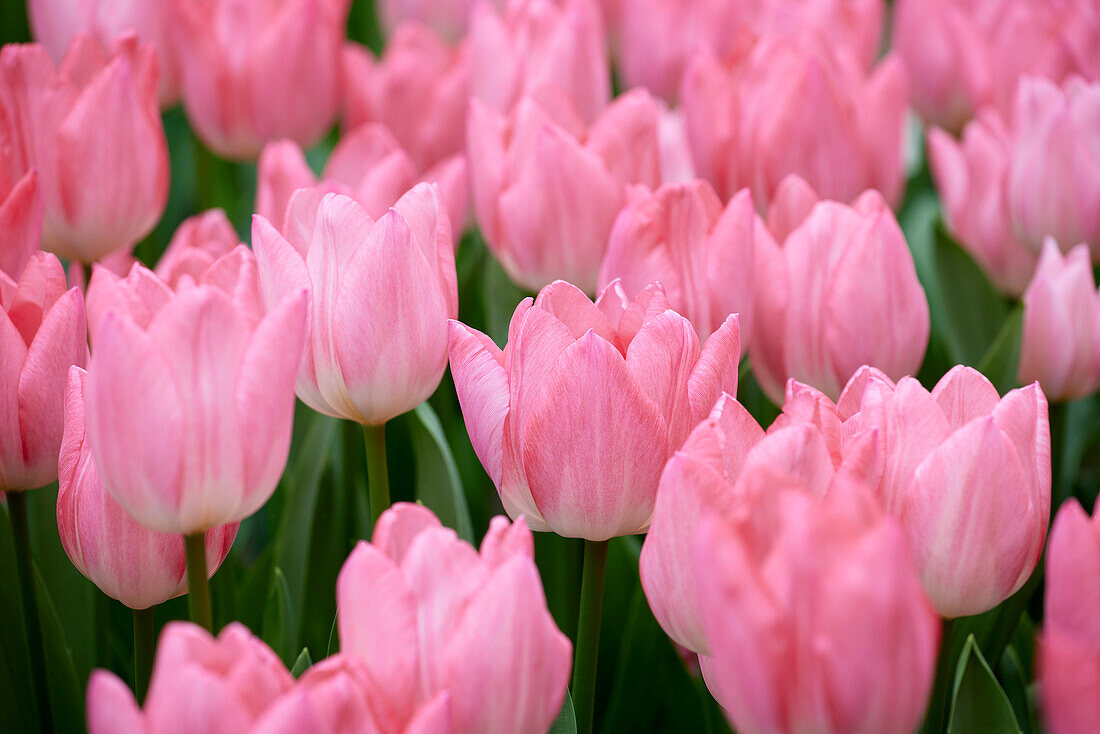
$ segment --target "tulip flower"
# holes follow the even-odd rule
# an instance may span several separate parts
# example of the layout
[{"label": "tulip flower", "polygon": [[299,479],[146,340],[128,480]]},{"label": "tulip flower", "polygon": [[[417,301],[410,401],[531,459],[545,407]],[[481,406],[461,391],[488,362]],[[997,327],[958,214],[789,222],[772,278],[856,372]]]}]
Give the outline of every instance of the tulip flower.
[{"label": "tulip flower", "polygon": [[712,514],[704,516],[689,563],[706,572],[706,582],[699,585],[702,616],[711,654],[700,659],[707,686],[724,709],[733,728],[744,734],[833,734],[837,732],[873,732],[877,734],[909,734],[918,726],[932,687],[940,625],[923,592],[905,538],[893,521],[870,510],[871,504],[859,501],[858,485],[847,491],[832,490],[821,500],[801,489],[770,486],[744,501],[733,521]]},{"label": "tulip flower", "polygon": [[845,433],[874,432],[882,465],[877,492],[886,511],[898,517],[912,547],[925,589],[940,615],[949,618],[978,614],[993,608],[1020,588],[1032,573],[1042,551],[1051,506],[1051,450],[1046,398],[1037,384],[1011,391],[1001,399],[993,385],[975,369],[959,366],[948,372],[929,393],[912,377],[903,378],[894,386],[882,379],[854,379],[840,401],[847,409],[859,408],[845,419]]},{"label": "tulip flower", "polygon": [[472,96],[489,108],[503,114],[509,112],[526,93],[532,93],[549,84],[572,103],[584,124],[593,124],[611,99],[610,73],[606,40],[599,6],[592,0],[508,0],[502,15],[490,3],[478,2],[471,13],[469,34]]},{"label": "tulip flower", "polygon": [[401,24],[387,41],[382,57],[376,60],[367,48],[349,43],[344,52],[344,71],[347,88],[344,106],[344,124],[346,129],[354,129],[368,122],[379,122],[388,127],[402,148],[407,151],[419,170],[425,170],[445,159],[463,152],[465,145],[465,120],[469,94],[469,60],[465,44],[449,45],[424,25],[412,21]]},{"label": "tulip flower", "polygon": [[618,278],[628,296],[634,296],[651,282],[661,282],[672,309],[688,317],[703,340],[721,325],[730,313],[739,313],[742,339],[750,342],[753,307],[753,235],[755,216],[750,192],[743,190],[724,207],[711,186],[706,181],[696,180],[689,183],[664,185],[653,192],[641,186],[633,187],[628,194],[628,203],[616,219],[600,272],[600,290]]},{"label": "tulip flower", "polygon": [[1087,246],[1079,244],[1064,257],[1053,239],[1047,239],[1035,276],[1024,295],[1023,325],[1020,352],[1019,377],[1022,384],[1038,381],[1048,399],[1057,402],[1076,399],[1090,394],[1100,388],[1100,294],[1097,290]]},{"label": "tulip flower", "polygon": [[471,188],[475,211],[487,244],[512,279],[524,287],[536,290],[556,279],[565,279],[586,291],[594,291],[601,262],[614,221],[626,200],[627,185],[634,183],[656,188],[661,180],[661,158],[658,132],[660,109],[644,90],[635,90],[617,98],[587,130],[572,104],[547,90],[543,96],[522,98],[511,115],[502,115],[477,102],[471,102],[467,130]]},{"label": "tulip flower", "polygon": [[294,688],[295,682],[276,654],[240,623],[234,622],[224,628],[216,638],[195,625],[183,622],[170,622],[163,630],[159,643],[150,688],[143,707],[139,707],[128,687],[112,673],[101,669],[92,673],[87,690],[88,727],[90,734],[114,734],[118,732],[140,732],[144,734],[175,732],[186,734],[224,730],[229,725],[232,731],[249,732],[275,700]]},{"label": "tulip flower", "polygon": [[429,509],[401,502],[383,513],[375,526],[371,543],[360,542],[341,569],[337,583],[337,618],[342,652],[359,658],[371,680],[377,681],[385,702],[374,709],[386,713],[378,731],[403,731],[419,706],[446,691],[450,694],[450,730],[456,734],[508,734],[547,731],[560,709],[568,682],[571,644],[557,628],[547,608],[533,553],[533,536],[521,518],[511,525],[502,517],[494,518],[478,552],[442,525]]},{"label": "tulip flower", "polygon": [[350,0],[287,0],[257,4],[249,0],[176,0],[169,30],[181,64],[181,87],[184,106],[194,130],[210,150],[226,158],[253,159],[268,141],[290,137],[304,147],[314,144],[332,125],[341,101],[341,55]]},{"label": "tulip flower", "polygon": [[29,0],[27,7],[30,23],[36,40],[45,47],[54,61],[60,64],[71,41],[79,32],[86,32],[105,46],[128,32],[134,32],[141,41],[151,43],[155,48],[160,71],[159,98],[161,106],[166,108],[172,106],[178,98],[178,66],[168,43],[165,20],[168,10],[169,0]]},{"label": "tulip flower", "polygon": [[72,261],[89,263],[133,246],[153,228],[163,212],[167,196],[169,169],[167,148],[156,97],[157,69],[154,48],[128,35],[116,41],[106,50],[83,32],[74,38],[60,66],[56,70],[43,46],[7,44],[0,53],[0,138],[11,141],[10,181],[36,168],[44,209],[42,247]]},{"label": "tulip flower", "polygon": [[[185,276],[197,283],[201,281],[219,259],[231,253],[241,244],[239,236],[222,209],[212,209],[185,219],[177,228],[154,270],[155,275],[172,289],[177,289]],[[242,265],[253,261],[242,256],[239,261]]]},{"label": "tulip flower", "polygon": [[671,101],[678,97],[683,73],[691,53],[697,45],[704,44],[720,56],[732,54],[748,38],[756,35],[789,37],[820,44],[825,36],[829,43],[851,54],[865,68],[870,66],[878,51],[884,15],[884,3],[880,0],[767,0],[763,2],[714,0],[620,0],[618,43],[622,77],[626,87],[645,86],[655,95]]},{"label": "tulip flower", "polygon": [[[476,4],[475,0],[379,0],[376,4],[381,24],[388,35],[396,32],[400,25],[406,21],[413,20],[421,21],[446,38],[454,40],[459,39],[466,35],[471,8]],[[500,8],[504,6],[506,0],[478,0],[484,2],[489,2],[495,7]]]},{"label": "tulip flower", "polygon": [[43,213],[41,196],[38,187],[36,170],[29,171],[16,181],[8,182],[4,177],[3,163],[0,163],[0,271],[16,281],[22,273],[24,268],[38,248],[41,235]]},{"label": "tulip flower", "polygon": [[903,233],[879,193],[867,191],[850,207],[833,201],[815,201],[817,196],[796,178],[788,178],[780,188],[768,216],[769,228],[758,227],[756,241],[754,336],[750,351],[754,374],[772,401],[782,403],[784,382],[790,377],[813,386],[835,399],[848,379],[864,364],[874,365],[895,379],[918,370],[928,342],[930,323],[928,304]]},{"label": "tulip flower", "polygon": [[326,191],[343,194],[356,199],[373,219],[381,218],[407,190],[420,181],[438,184],[441,197],[453,224],[452,235],[456,241],[461,235],[468,205],[465,155],[459,154],[446,159],[422,174],[406,151],[400,148],[390,131],[379,123],[368,123],[344,135],[331,154],[320,180],[315,176],[299,146],[288,139],[266,145],[259,161],[255,211],[281,230],[285,236],[284,217],[295,190],[318,186]]},{"label": "tulip flower", "polygon": [[1038,673],[1042,712],[1050,734],[1086,734],[1094,730],[1100,715],[1100,520],[1097,512],[1090,518],[1076,500],[1071,499],[1058,511],[1051,533],[1046,559],[1045,602],[1044,624],[1038,647]]},{"label": "tulip flower", "polygon": [[1086,1],[1052,2],[1045,0],[1018,0],[1007,4],[1001,0],[977,0],[966,2],[951,0],[899,0],[895,5],[893,47],[908,68],[914,107],[927,122],[957,133],[983,106],[990,105],[1006,116],[1010,110],[1018,81],[1024,75],[1043,76],[1058,83],[1073,72],[1094,76],[1100,73],[1100,17],[1093,5]]},{"label": "tulip flower", "polygon": [[763,39],[725,61],[703,46],[693,53],[684,76],[681,97],[698,175],[709,180],[724,199],[742,188],[751,187],[758,209],[765,210],[781,181],[790,174],[799,175],[825,198],[848,203],[866,189],[878,189],[892,206],[900,203],[904,185],[902,146],[907,99],[905,76],[897,58],[887,56],[868,74],[850,56],[832,49],[820,49],[780,37]]}]

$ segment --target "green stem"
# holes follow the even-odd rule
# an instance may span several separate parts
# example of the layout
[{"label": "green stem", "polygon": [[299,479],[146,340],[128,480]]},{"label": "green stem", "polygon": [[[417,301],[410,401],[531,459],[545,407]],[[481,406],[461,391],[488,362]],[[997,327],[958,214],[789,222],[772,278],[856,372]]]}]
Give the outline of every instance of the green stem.
[{"label": "green stem", "polygon": [[38,708],[40,729],[44,732],[53,732],[53,726],[47,673],[45,667],[45,653],[38,610],[33,563],[28,524],[26,497],[23,491],[6,493],[12,527],[28,647],[32,677],[34,682],[34,693]]},{"label": "green stem", "polygon": [[146,609],[133,609],[134,658],[134,686],[136,697],[139,703],[143,700],[148,687],[153,665],[156,638],[155,633],[155,607],[150,607]]},{"label": "green stem", "polygon": [[187,572],[189,588],[188,596],[190,617],[193,623],[201,625],[209,632],[213,632],[212,610],[206,560],[205,531],[184,536]]},{"label": "green stem", "polygon": [[949,692],[953,687],[952,642],[953,619],[944,619],[943,624],[941,642],[934,686],[922,730],[922,734],[942,734],[947,724],[947,716],[950,698]]},{"label": "green stem", "polygon": [[591,734],[593,727],[596,675],[608,541],[597,541],[585,540],[583,570],[579,604],[579,613],[572,693],[576,716],[578,734]]},{"label": "green stem", "polygon": [[364,424],[363,428],[365,444],[368,479],[368,487],[371,512],[372,528],[376,525],[380,516],[390,505],[390,497],[386,453],[385,424],[377,426]]}]

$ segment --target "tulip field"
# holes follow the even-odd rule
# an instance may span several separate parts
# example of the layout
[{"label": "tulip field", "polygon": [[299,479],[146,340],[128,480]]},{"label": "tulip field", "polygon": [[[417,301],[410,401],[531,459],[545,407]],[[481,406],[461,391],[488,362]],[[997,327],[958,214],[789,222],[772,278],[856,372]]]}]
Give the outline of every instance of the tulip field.
[{"label": "tulip field", "polygon": [[1079,0],[3,0],[0,20],[0,733],[70,734],[1097,734],[1100,730],[1100,186],[1100,3]]}]

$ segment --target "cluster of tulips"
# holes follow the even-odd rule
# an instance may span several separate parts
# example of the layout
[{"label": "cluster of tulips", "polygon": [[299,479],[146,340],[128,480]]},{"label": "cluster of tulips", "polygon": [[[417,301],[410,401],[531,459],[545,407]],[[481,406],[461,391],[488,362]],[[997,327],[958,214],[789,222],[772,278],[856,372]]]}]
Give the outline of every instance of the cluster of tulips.
[{"label": "cluster of tulips", "polygon": [[[275,0],[27,0],[28,27],[0,33],[0,537],[2,730],[204,734],[519,734],[620,732],[610,694],[646,708],[626,669],[639,645],[604,587],[634,583],[643,602],[630,615],[659,624],[662,675],[702,693],[633,729],[686,732],[717,701],[707,731],[756,734],[959,734],[978,731],[1078,734],[1100,731],[1100,512],[1091,517],[1100,448],[1100,50],[1100,5],[1090,0]],[[66,628],[47,552],[57,541],[106,607],[133,609],[133,655],[93,654],[101,669],[75,676],[70,638],[91,635],[109,614]],[[355,522],[332,521],[318,538],[271,532],[295,524],[311,468],[318,493],[350,493]],[[234,621],[213,581],[221,566],[254,569],[263,620]],[[304,556],[329,541],[341,558],[338,571],[307,560],[294,593],[271,557]],[[332,623],[328,650],[302,650],[295,629]],[[453,492],[409,491],[409,470]],[[317,592],[331,618],[315,620],[301,597]],[[432,451],[406,445],[409,412]],[[343,425],[358,425],[364,448],[343,440]]]}]

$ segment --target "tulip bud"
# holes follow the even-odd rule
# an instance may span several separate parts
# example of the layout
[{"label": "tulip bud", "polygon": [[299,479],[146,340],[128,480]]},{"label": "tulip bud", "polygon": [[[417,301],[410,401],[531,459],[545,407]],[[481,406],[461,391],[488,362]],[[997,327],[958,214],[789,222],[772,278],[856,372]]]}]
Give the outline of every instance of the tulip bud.
[{"label": "tulip bud", "polygon": [[751,197],[747,190],[741,192],[724,207],[711,186],[706,181],[696,180],[686,184],[667,184],[652,192],[641,186],[632,188],[628,195],[628,203],[616,219],[600,272],[600,291],[617,278],[628,296],[634,296],[650,283],[660,282],[673,309],[687,317],[704,340],[732,313],[739,313],[742,339],[750,342],[753,305],[753,234],[755,218]]},{"label": "tulip bud", "polygon": [[508,117],[472,101],[467,129],[471,187],[475,211],[488,245],[511,278],[524,287],[535,289],[562,278],[589,292],[596,289],[598,273],[615,218],[625,202],[627,185],[635,182],[655,189],[661,180],[661,156],[658,136],[659,106],[641,89],[620,96],[588,130],[568,100],[546,93],[541,98],[524,97]]},{"label": "tulip bud", "polygon": [[39,252],[32,255],[17,283],[0,271],[0,382],[0,489],[6,492],[34,489],[49,484],[57,478],[57,462],[64,426],[64,397],[68,370],[71,365],[84,366],[87,356],[86,326],[83,297],[77,288],[66,290],[65,271],[55,256]]},{"label": "tulip bud", "polygon": [[[789,377],[816,387],[830,397],[838,396],[844,384],[863,364],[869,364],[896,378],[918,370],[928,342],[930,319],[927,301],[902,231],[878,192],[867,191],[850,207],[829,200],[810,204],[817,197],[794,177],[781,186],[769,214],[770,232],[761,225],[756,232],[755,324],[751,355],[754,373],[768,396],[776,403],[782,403],[784,383]],[[771,236],[780,237],[784,231],[790,231],[779,245]],[[802,210],[809,214],[799,222]]]},{"label": "tulip bud", "polygon": [[1100,388],[1100,295],[1097,291],[1087,247],[1079,244],[1064,257],[1053,239],[1047,239],[1036,274],[1023,297],[1024,310],[1019,372],[1020,383],[1038,381],[1048,399],[1057,402],[1076,399],[1090,394]]},{"label": "tulip bud", "polygon": [[87,263],[130,248],[153,228],[164,210],[168,189],[169,165],[166,142],[156,99],[157,65],[153,46],[139,44],[133,35],[117,40],[107,51],[88,35],[81,33],[74,38],[60,66],[56,70],[45,49],[38,45],[6,45],[0,53],[0,137],[12,141],[14,179],[36,168],[44,209],[42,247],[66,259]]},{"label": "tulip bud", "polygon": [[310,146],[329,129],[339,108],[341,89],[341,55],[350,0],[288,0],[278,3],[254,3],[247,0],[180,0],[174,3],[170,31],[180,60],[183,103],[193,128],[206,145],[220,156],[237,159],[254,159],[266,142],[288,137],[303,146]]},{"label": "tulip bud", "polygon": [[[86,440],[84,395],[85,371],[74,366],[70,371],[65,403],[65,426],[59,461],[59,491],[57,503],[57,522],[62,545],[73,564],[106,594],[133,609],[146,609],[185,592],[187,588],[185,551],[182,537],[155,532],[144,527],[126,513],[110,496],[104,487]],[[213,575],[227,555],[236,536],[238,525],[234,523],[210,530],[205,536],[208,577]]]},{"label": "tulip bud", "polygon": [[253,242],[258,258],[262,293],[270,308],[301,288],[311,292],[311,305],[306,353],[297,376],[297,392],[302,401],[321,413],[376,426],[416,407],[436,390],[447,364],[447,320],[458,315],[457,283],[448,217],[435,184],[419,184],[399,199],[390,211],[376,221],[355,199],[314,189],[301,190],[292,197],[286,216],[285,237],[260,215],[253,220]]},{"label": "tulip bud", "polygon": [[399,503],[383,513],[375,527],[371,543],[360,542],[344,564],[337,581],[338,626],[343,652],[359,658],[371,679],[379,682],[385,710],[390,722],[385,731],[400,731],[415,715],[417,703],[429,701],[446,691],[450,693],[450,723],[453,734],[507,734],[548,730],[561,707],[569,676],[571,644],[555,625],[546,604],[533,554],[533,538],[522,519],[511,525],[502,517],[494,518],[479,553],[422,506]]},{"label": "tulip bud", "polygon": [[616,282],[607,287],[594,304],[574,286],[559,280],[521,303],[511,319],[508,344],[503,352],[485,335],[458,322],[451,322],[451,369],[466,424],[477,455],[497,487],[505,510],[516,519],[522,514],[534,530],[551,530],[563,536],[599,540],[646,531],[652,515],[659,476],[667,459],[681,445],[695,424],[705,418],[723,391],[736,394],[740,341],[736,315],[728,317],[701,348],[692,324],[670,308],[659,286],[648,286],[631,301]]},{"label": "tulip bud", "polygon": [[41,236],[43,211],[36,170],[31,170],[10,185],[4,179],[3,163],[0,161],[0,270],[12,279],[18,279],[26,265],[38,249]]}]

